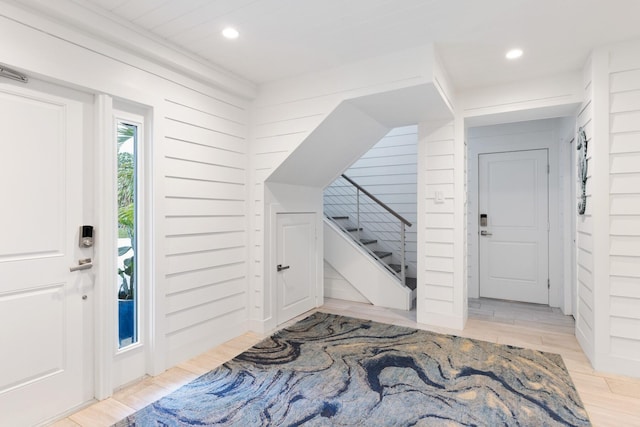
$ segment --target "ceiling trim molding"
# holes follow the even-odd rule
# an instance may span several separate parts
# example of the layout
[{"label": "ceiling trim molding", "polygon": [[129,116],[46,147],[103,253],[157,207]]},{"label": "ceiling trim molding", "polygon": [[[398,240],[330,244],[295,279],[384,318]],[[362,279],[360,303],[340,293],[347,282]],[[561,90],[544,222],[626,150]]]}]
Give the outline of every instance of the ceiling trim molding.
[{"label": "ceiling trim molding", "polygon": [[[131,24],[118,19],[108,11],[103,11],[83,0],[59,0],[53,2],[34,0],[23,0],[19,3],[10,2],[21,9],[60,24],[68,31],[70,26],[77,36],[68,33],[62,35],[58,29],[49,26],[43,30],[52,35],[69,40],[87,48],[99,52],[104,52],[103,45],[107,44],[139,57],[141,61],[145,60],[179,73],[201,83],[246,99],[254,99],[257,94],[257,85],[215,65],[187,53],[175,47],[142,29],[133,29]],[[87,39],[80,40],[78,33],[90,37],[96,43],[87,43]],[[139,68],[149,68],[139,62]],[[131,62],[129,57],[126,62]]]}]

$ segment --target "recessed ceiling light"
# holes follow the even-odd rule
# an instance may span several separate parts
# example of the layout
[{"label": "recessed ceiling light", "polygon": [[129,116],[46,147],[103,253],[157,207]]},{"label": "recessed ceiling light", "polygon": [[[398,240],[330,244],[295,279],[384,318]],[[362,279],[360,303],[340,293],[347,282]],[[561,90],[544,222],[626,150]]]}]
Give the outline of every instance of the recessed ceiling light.
[{"label": "recessed ceiling light", "polygon": [[239,33],[236,29],[231,27],[226,27],[222,32],[222,34],[225,38],[230,39],[235,39],[239,37]]},{"label": "recessed ceiling light", "polygon": [[513,50],[509,50],[506,54],[506,58],[511,60],[519,58],[523,55],[523,51],[520,49],[511,49]]}]

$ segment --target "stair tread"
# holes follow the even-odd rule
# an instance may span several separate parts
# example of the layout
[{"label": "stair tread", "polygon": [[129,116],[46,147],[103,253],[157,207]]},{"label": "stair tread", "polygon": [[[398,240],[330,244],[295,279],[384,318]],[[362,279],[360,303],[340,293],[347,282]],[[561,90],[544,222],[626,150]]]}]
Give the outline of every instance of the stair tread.
[{"label": "stair tread", "polygon": [[382,258],[387,257],[392,255],[392,253],[391,252],[379,251],[374,251],[374,254],[380,258]]},{"label": "stair tread", "polygon": [[[396,264],[390,263],[392,264],[388,264],[390,268],[394,270],[397,274],[398,273],[401,271],[401,266],[400,264]],[[408,267],[409,266],[405,266],[405,272]]]},{"label": "stair tread", "polygon": [[[415,290],[417,286],[417,279],[410,277],[405,277],[405,286],[411,290]],[[392,256],[392,252],[384,251],[372,251],[380,259]],[[397,273],[400,273],[401,269],[401,264],[388,263],[388,267]],[[377,243],[379,241],[376,239],[360,239],[361,244],[366,245]],[[361,227],[350,227],[345,229],[348,232],[352,232],[361,231],[364,229]],[[347,220],[350,218],[347,216],[331,216],[331,219],[336,220]],[[405,265],[405,272],[408,267]]]}]

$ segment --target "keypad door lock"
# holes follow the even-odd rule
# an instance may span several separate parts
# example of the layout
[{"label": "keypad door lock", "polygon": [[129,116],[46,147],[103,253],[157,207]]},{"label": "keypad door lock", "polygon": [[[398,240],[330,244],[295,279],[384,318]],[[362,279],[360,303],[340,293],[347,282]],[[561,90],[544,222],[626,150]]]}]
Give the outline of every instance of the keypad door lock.
[{"label": "keypad door lock", "polygon": [[81,225],[79,231],[79,246],[82,248],[89,248],[93,246],[94,242],[94,230],[93,226],[89,225]]}]

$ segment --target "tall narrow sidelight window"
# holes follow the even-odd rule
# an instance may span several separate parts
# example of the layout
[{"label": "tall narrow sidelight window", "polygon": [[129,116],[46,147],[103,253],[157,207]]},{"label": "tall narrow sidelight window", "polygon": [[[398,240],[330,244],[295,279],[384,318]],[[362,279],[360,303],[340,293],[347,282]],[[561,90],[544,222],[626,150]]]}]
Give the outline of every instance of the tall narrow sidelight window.
[{"label": "tall narrow sidelight window", "polygon": [[118,348],[121,349],[139,343],[139,310],[137,262],[138,261],[137,200],[138,141],[140,130],[138,125],[118,120],[116,124],[117,128],[117,175],[118,229],[118,281],[117,286],[118,310]]}]

